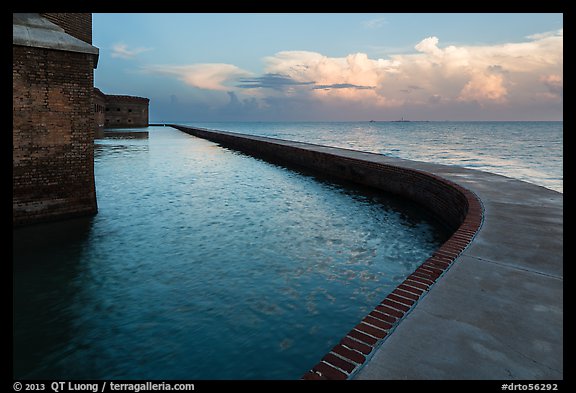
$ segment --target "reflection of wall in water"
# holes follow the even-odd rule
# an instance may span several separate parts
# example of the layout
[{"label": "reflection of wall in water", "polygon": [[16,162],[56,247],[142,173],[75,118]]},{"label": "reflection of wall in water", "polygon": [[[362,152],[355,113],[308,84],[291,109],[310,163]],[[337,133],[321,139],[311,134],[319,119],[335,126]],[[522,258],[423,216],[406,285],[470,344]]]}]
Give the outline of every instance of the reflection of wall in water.
[{"label": "reflection of wall in water", "polygon": [[[13,278],[13,369],[14,377],[19,379],[32,378],[49,379],[57,377],[45,367],[46,358],[43,354],[49,353],[62,354],[67,352],[66,344],[75,341],[78,332],[78,320],[82,318],[81,311],[74,308],[74,302],[86,289],[78,286],[78,276],[87,268],[83,265],[86,242],[90,240],[94,217],[81,217],[73,219],[15,228],[13,234],[14,273]],[[68,370],[62,370],[59,377],[65,378]]]},{"label": "reflection of wall in water", "polygon": [[109,138],[114,139],[148,139],[150,134],[146,131],[102,131],[102,137],[109,139]]}]

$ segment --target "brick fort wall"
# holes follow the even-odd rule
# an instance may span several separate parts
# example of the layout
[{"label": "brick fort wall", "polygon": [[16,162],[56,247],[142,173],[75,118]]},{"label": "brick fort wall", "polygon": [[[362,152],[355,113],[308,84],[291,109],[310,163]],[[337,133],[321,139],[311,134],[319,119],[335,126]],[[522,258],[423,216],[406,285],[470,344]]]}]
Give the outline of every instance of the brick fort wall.
[{"label": "brick fort wall", "polygon": [[40,15],[48,20],[64,29],[66,33],[87,43],[92,44],[92,13],[41,13]]},{"label": "brick fort wall", "polygon": [[125,127],[146,127],[149,125],[148,116],[149,99],[141,97],[118,95],[105,95],[106,101],[104,116],[104,125],[106,128]]},{"label": "brick fort wall", "polygon": [[[13,226],[96,213],[97,209],[94,176],[94,117],[92,96],[93,90],[93,70],[98,57],[91,53],[51,49],[29,45],[13,44]],[[90,37],[91,29],[83,35]],[[77,18],[72,13],[72,23]]]}]

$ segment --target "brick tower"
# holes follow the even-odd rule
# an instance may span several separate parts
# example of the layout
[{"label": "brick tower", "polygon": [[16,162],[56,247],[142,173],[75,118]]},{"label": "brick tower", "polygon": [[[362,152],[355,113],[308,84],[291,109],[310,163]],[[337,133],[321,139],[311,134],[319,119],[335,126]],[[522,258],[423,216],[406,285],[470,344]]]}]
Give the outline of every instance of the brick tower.
[{"label": "brick tower", "polygon": [[93,145],[94,141],[93,71],[97,64],[99,50],[92,45],[92,14],[13,14],[13,226],[97,213],[97,207],[94,178]]}]

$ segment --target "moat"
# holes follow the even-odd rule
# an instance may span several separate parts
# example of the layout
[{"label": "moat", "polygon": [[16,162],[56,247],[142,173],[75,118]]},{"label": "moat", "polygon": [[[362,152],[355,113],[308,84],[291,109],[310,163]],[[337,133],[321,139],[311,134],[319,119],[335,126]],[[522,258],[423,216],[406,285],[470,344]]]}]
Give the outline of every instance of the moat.
[{"label": "moat", "polygon": [[148,138],[110,137],[95,141],[95,173],[99,212],[96,216],[14,229],[14,378],[83,379],[297,379],[339,341],[341,337],[446,240],[445,232],[428,214],[412,204],[365,189],[353,188],[293,171],[258,160],[166,127],[147,127]]}]

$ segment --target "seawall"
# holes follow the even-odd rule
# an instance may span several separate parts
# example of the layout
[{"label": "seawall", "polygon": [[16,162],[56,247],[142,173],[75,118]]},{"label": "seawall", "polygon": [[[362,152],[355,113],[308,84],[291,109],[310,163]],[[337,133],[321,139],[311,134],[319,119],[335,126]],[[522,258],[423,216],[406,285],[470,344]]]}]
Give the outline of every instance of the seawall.
[{"label": "seawall", "polygon": [[563,379],[563,194],[503,176],[458,167],[404,160],[375,154],[290,141],[175,125],[170,125],[184,132],[263,159],[290,167],[302,168],[400,195],[428,208],[451,230],[452,236],[361,321],[325,356],[304,375],[302,379]]}]

